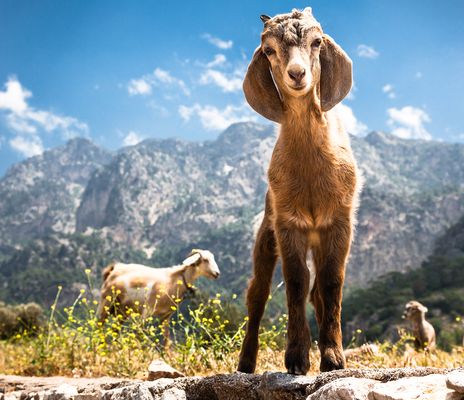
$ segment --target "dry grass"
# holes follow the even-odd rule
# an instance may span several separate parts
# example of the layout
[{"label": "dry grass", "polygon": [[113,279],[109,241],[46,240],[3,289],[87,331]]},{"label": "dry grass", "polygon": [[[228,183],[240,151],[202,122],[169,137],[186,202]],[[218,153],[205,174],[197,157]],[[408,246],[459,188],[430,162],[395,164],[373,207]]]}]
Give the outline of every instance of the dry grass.
[{"label": "dry grass", "polygon": [[[187,375],[208,375],[234,372],[237,366],[240,347],[243,339],[246,319],[240,316],[231,322],[230,305],[237,301],[235,296],[225,299],[220,295],[183,312],[178,307],[180,300],[172,298],[176,316],[171,322],[172,342],[167,348],[163,343],[162,328],[152,318],[142,319],[140,310],[126,309],[127,320],[123,321],[121,316],[111,318],[103,324],[96,317],[97,302],[83,291],[72,306],[59,310],[52,306],[48,324],[37,331],[25,331],[7,340],[0,341],[0,371],[7,374],[46,376],[51,375],[92,377],[107,376],[145,378],[147,366],[153,359],[160,358]],[[347,367],[352,368],[429,366],[450,368],[464,366],[464,349],[456,346],[451,353],[438,350],[431,352],[416,352],[410,347],[411,337],[403,333],[398,343],[379,343],[377,352],[360,352],[347,360]],[[287,319],[285,315],[275,318],[274,324],[260,330],[260,349],[257,372],[272,371],[284,371],[284,345]],[[310,353],[311,361],[311,374],[317,374],[319,366],[319,353],[315,343]]]}]

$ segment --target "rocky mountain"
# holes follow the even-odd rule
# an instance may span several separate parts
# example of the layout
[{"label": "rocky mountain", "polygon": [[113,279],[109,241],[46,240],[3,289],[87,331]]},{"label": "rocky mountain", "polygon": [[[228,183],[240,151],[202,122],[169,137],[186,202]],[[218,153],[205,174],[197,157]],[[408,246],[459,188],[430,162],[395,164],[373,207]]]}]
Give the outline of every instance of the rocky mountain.
[{"label": "rocky mountain", "polygon": [[56,232],[63,233],[70,233],[75,231],[76,219],[76,210],[80,202],[82,194],[93,172],[108,162],[111,157],[109,152],[97,146],[89,140],[81,138],[71,139],[65,146],[55,148],[45,152],[41,155],[33,157],[12,166],[0,181],[0,246],[7,244],[15,244]]},{"label": "rocky mountain", "polygon": [[[105,238],[116,244],[143,251],[153,265],[167,265],[178,262],[192,247],[208,248],[215,252],[223,273],[217,285],[231,290],[242,291],[251,272],[250,254],[253,241],[253,231],[259,224],[266,188],[266,171],[276,138],[275,127],[251,123],[239,123],[231,126],[213,141],[191,143],[178,140],[147,140],[111,155],[85,140],[74,140],[63,148],[57,148],[12,167],[0,182],[0,223],[1,245],[15,244],[46,235],[73,234]],[[352,146],[365,180],[358,217],[359,223],[348,268],[347,281],[349,286],[365,286],[370,280],[390,271],[403,271],[420,266],[421,262],[432,253],[435,239],[464,214],[464,145],[401,139],[382,132],[373,132],[364,138],[352,137]],[[11,245],[0,251],[0,274],[2,274],[2,259],[11,259]],[[25,267],[18,264],[18,270]]]}]

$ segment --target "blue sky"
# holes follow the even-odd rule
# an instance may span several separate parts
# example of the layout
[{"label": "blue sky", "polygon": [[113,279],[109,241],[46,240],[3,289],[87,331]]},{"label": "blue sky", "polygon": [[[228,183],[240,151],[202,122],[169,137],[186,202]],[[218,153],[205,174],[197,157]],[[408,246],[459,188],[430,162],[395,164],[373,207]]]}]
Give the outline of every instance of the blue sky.
[{"label": "blue sky", "polygon": [[0,175],[13,163],[62,143],[72,136],[86,136],[111,150],[147,138],[177,137],[189,140],[214,139],[230,122],[261,119],[244,104],[241,83],[248,62],[258,42],[261,29],[260,14],[272,15],[310,6],[326,32],[332,36],[353,59],[355,88],[340,110],[350,132],[361,135],[371,130],[385,130],[403,137],[464,142],[464,2],[459,0],[438,3],[431,1],[263,1],[238,0],[230,2],[184,0],[175,2],[140,1],[0,0]]}]

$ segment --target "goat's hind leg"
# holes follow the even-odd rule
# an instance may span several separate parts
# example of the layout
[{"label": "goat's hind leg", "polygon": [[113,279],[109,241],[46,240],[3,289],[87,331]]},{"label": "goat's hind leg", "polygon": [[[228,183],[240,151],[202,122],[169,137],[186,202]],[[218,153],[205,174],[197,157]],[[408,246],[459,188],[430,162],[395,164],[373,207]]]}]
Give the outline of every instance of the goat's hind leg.
[{"label": "goat's hind leg", "polygon": [[246,333],[239,358],[238,371],[249,373],[253,373],[255,369],[259,343],[258,342],[258,333],[260,322],[264,312],[266,302],[269,296],[273,273],[277,259],[276,242],[274,234],[268,213],[266,213],[257,236],[253,252],[253,276],[250,281],[247,293],[248,322],[247,324]]}]

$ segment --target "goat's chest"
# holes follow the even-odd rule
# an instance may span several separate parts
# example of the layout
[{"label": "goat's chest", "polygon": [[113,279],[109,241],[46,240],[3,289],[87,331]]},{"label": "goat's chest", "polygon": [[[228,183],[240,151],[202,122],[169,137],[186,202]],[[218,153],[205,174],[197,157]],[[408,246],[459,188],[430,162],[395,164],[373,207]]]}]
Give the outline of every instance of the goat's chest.
[{"label": "goat's chest", "polygon": [[278,143],[273,153],[268,173],[271,198],[275,216],[289,221],[293,221],[305,228],[312,229],[330,225],[338,212],[348,212],[352,205],[356,184],[356,168],[350,152],[344,153],[342,149],[336,152],[330,149],[321,149],[289,148]]}]

